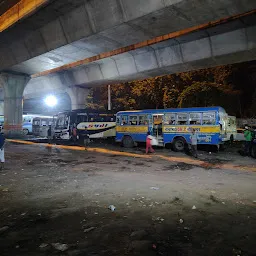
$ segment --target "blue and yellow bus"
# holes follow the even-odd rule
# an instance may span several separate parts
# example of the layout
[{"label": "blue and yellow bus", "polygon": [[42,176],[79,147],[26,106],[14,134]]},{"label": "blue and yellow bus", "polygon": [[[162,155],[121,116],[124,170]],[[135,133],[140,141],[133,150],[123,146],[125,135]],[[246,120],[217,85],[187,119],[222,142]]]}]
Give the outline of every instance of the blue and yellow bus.
[{"label": "blue and yellow bus", "polygon": [[227,140],[227,132],[226,132],[228,120],[228,115],[222,107],[203,107],[199,108],[167,109],[150,110],[128,111],[122,111],[117,113],[116,122],[116,141],[122,143],[124,147],[133,147],[138,142],[146,142],[147,131],[157,138],[159,146],[165,146],[170,143],[175,151],[183,151],[186,144],[190,142],[190,137],[192,129],[194,128],[198,136],[198,144],[204,144],[220,146],[222,144]]}]

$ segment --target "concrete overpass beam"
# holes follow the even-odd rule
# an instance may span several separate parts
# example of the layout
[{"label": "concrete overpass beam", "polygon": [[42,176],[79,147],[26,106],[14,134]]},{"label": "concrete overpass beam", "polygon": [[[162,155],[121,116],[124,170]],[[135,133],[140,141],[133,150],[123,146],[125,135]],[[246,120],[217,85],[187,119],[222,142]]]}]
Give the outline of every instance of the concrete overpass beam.
[{"label": "concrete overpass beam", "polygon": [[71,106],[72,110],[80,109],[84,109],[87,102],[88,97],[90,90],[89,88],[73,87],[67,89],[67,93],[69,94],[71,101]]},{"label": "concrete overpass beam", "polygon": [[4,131],[8,137],[17,137],[22,135],[22,126],[23,118],[22,120],[23,108],[23,92],[25,87],[29,81],[31,77],[24,75],[13,74],[7,73],[0,73],[0,83],[4,90],[4,119],[5,117],[4,126]]}]

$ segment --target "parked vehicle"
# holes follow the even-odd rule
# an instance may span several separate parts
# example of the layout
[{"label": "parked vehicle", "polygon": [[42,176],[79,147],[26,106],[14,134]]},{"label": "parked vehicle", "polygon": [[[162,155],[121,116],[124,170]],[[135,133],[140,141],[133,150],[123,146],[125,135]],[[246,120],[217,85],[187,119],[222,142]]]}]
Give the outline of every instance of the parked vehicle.
[{"label": "parked vehicle", "polygon": [[46,116],[40,116],[42,117],[37,117],[33,118],[33,119],[32,129],[33,135],[43,137],[47,137],[47,134],[50,124],[53,130],[54,130],[54,126],[55,122],[54,117]]},{"label": "parked vehicle", "polygon": [[[115,118],[115,114],[110,113],[106,112],[93,111],[84,109],[80,110],[70,111],[59,113],[56,121],[55,132],[54,130],[55,135],[55,139],[60,140],[64,140],[68,141],[73,139],[78,140],[86,145],[87,145],[89,140],[91,139],[115,137],[116,133],[115,129],[116,125]],[[75,128],[77,131],[76,138],[74,138],[73,129]]]},{"label": "parked vehicle", "polygon": [[203,107],[201,108],[166,109],[152,110],[128,111],[122,111],[117,113],[116,141],[122,143],[124,147],[133,147],[136,142],[145,142],[147,133],[149,132],[157,138],[159,146],[165,146],[171,144],[175,151],[183,151],[187,143],[190,143],[190,136],[192,129],[195,129],[198,135],[198,144],[216,145],[218,147],[228,140],[227,133],[227,124],[228,116],[225,110],[220,107]]},{"label": "parked vehicle", "polygon": [[237,135],[237,131],[236,118],[235,116],[228,116],[228,123],[226,127],[228,128],[226,128],[227,134],[227,140],[231,142],[231,143],[235,140],[236,140]]},{"label": "parked vehicle", "polygon": [[244,129],[240,128],[237,128],[237,132],[235,140],[238,141],[245,141],[244,133]]}]

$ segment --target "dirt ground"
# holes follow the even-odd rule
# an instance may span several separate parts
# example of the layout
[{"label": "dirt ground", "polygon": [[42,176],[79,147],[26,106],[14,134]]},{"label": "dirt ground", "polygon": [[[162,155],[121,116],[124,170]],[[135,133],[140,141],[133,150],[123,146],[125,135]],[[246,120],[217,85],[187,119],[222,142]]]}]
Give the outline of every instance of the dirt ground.
[{"label": "dirt ground", "polygon": [[[204,168],[194,163],[184,154],[158,149],[158,154],[186,159],[186,162],[159,158],[155,155],[145,158],[88,151],[78,151],[54,148],[48,148],[43,145],[27,145],[8,143],[6,147],[6,168],[0,174],[0,256],[23,255],[66,255],[70,256],[121,255],[166,255],[174,256],[193,255],[198,256],[209,255],[256,255],[256,172],[244,170],[244,166],[255,168],[255,159],[240,156],[233,150],[221,153],[200,152],[199,158],[208,163],[228,163],[240,168],[242,171],[225,168]],[[128,151],[143,156],[141,148]],[[112,150],[125,150],[115,146],[111,146]],[[109,209],[110,204],[115,207],[115,212]]]}]

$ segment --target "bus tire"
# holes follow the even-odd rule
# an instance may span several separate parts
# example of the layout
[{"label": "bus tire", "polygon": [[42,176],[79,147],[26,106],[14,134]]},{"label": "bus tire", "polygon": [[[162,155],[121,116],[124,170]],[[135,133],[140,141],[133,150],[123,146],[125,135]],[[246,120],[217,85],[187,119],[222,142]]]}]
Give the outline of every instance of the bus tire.
[{"label": "bus tire", "polygon": [[175,138],[173,141],[172,146],[174,151],[176,152],[180,152],[184,151],[186,143],[185,139],[181,137],[177,137],[179,138]]},{"label": "bus tire", "polygon": [[220,144],[219,147],[219,151],[225,151],[226,147],[226,145],[224,144]]},{"label": "bus tire", "polygon": [[123,147],[128,148],[133,148],[135,144],[134,143],[133,139],[129,136],[124,136],[123,141],[122,139],[122,143]]},{"label": "bus tire", "polygon": [[23,135],[28,135],[29,134],[29,130],[27,129],[23,129]]}]

